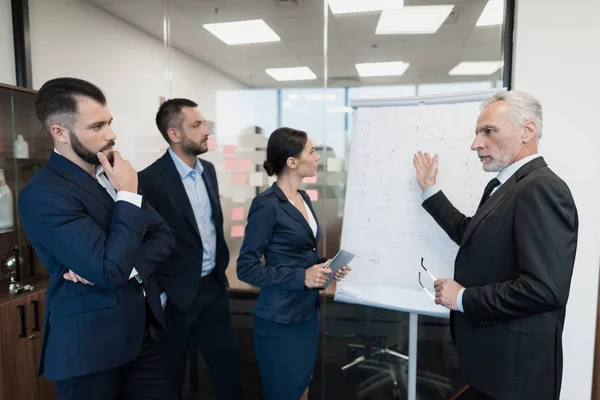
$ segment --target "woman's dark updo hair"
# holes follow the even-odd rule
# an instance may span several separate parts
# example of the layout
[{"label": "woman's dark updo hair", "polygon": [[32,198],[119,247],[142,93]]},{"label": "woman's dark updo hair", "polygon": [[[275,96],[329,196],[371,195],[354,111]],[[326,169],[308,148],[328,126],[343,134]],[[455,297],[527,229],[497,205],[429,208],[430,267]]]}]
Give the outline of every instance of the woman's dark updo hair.
[{"label": "woman's dark updo hair", "polygon": [[301,154],[305,147],[308,139],[306,132],[290,128],[283,127],[277,129],[270,135],[267,146],[266,154],[267,158],[263,165],[265,170],[269,176],[278,175],[281,173],[287,164],[288,157],[297,157]]}]

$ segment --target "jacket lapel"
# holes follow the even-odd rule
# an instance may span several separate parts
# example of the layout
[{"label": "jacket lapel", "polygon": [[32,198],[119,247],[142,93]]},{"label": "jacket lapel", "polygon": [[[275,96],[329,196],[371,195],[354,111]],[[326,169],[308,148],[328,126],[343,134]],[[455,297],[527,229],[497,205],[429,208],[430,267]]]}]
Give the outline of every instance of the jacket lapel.
[{"label": "jacket lapel", "polygon": [[281,207],[283,208],[285,212],[293,218],[309,233],[311,238],[315,239],[314,234],[307,221],[302,214],[287,198],[281,189],[275,183],[272,185],[272,189],[279,199]]},{"label": "jacket lapel", "polygon": [[472,218],[466,229],[465,233],[461,242],[461,247],[463,246],[473,233],[477,227],[482,221],[502,200],[514,187],[516,183],[515,178],[513,174],[499,189],[498,188],[475,214]]},{"label": "jacket lapel", "polygon": [[[209,176],[206,165],[202,165],[203,169],[202,178],[206,188],[208,194],[213,216],[213,220],[216,224],[217,220],[216,216],[219,215],[220,203],[215,192],[213,188],[216,183],[213,180],[211,176]],[[199,158],[197,162],[201,162],[203,164]]]},{"label": "jacket lapel", "polygon": [[214,187],[219,184],[216,182],[216,178],[209,174],[208,169],[204,161],[198,158],[198,162],[202,162],[203,169],[202,178],[206,188],[208,194],[212,212],[212,217],[213,221],[217,234],[217,240],[219,241],[222,236],[224,238],[222,215],[220,200],[217,194],[214,189]]},{"label": "jacket lapel", "polygon": [[97,179],[69,160],[53,151],[52,152],[47,165],[53,172],[83,189],[88,193],[89,193],[109,210],[113,210],[115,201],[108,193],[104,187],[97,181]]},{"label": "jacket lapel", "polygon": [[495,208],[508,194],[516,185],[518,181],[534,170],[547,165],[542,157],[538,157],[524,165],[519,169],[498,189],[491,196],[475,214],[467,227],[462,239],[460,248],[463,247],[478,226]]},{"label": "jacket lapel", "polygon": [[170,155],[167,151],[160,159],[162,169],[161,173],[165,182],[166,187],[170,190],[176,203],[178,204],[181,211],[192,228],[198,235],[200,237],[199,229],[193,213],[192,207],[186,191],[181,178]]}]

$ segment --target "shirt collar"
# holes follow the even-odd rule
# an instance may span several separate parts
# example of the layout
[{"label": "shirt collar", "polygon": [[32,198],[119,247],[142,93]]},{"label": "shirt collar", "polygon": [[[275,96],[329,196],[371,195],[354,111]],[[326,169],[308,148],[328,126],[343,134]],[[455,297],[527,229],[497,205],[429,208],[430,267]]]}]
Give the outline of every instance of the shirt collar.
[{"label": "shirt collar", "polygon": [[195,162],[194,168],[190,168],[183,160],[173,152],[171,148],[169,148],[168,151],[171,157],[180,176],[183,180],[185,178],[195,170],[199,174],[197,175],[202,175],[203,171],[203,168],[200,162],[197,159]]},{"label": "shirt collar", "polygon": [[510,165],[497,174],[497,179],[503,184],[519,169],[524,165],[536,158],[541,157],[541,154],[533,154],[518,161]]}]

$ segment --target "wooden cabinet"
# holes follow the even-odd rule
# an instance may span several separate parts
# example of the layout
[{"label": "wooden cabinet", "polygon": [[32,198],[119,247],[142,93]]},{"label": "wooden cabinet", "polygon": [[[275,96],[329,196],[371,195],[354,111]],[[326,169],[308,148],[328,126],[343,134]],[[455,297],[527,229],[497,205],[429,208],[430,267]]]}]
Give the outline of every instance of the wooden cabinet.
[{"label": "wooden cabinet", "polygon": [[42,346],[43,328],[43,322],[45,307],[45,287],[48,283],[43,281],[34,286],[34,291],[23,295],[11,296],[4,294],[0,294],[0,400],[50,400],[57,399],[53,384],[36,375]]}]

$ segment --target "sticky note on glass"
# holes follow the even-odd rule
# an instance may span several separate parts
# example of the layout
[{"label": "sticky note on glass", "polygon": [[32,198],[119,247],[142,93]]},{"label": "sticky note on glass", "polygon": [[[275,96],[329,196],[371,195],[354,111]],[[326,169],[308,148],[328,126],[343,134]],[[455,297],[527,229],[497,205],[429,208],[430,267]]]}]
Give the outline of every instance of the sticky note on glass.
[{"label": "sticky note on glass", "polygon": [[224,161],[224,166],[225,170],[230,170],[228,171],[237,170],[237,159],[235,158],[225,158]]},{"label": "sticky note on glass", "polygon": [[239,221],[244,220],[244,208],[242,207],[233,207],[231,211],[231,220],[234,221]]},{"label": "sticky note on glass", "polygon": [[258,187],[263,186],[264,182],[264,174],[261,172],[255,172],[250,174],[249,182],[250,186],[253,186]]},{"label": "sticky note on glass", "polygon": [[342,160],[338,158],[328,158],[327,161],[327,171],[330,172],[337,172],[341,171],[342,165]]},{"label": "sticky note on glass", "polygon": [[236,149],[237,151],[236,145],[224,145],[223,148],[223,153],[226,154],[236,154]]},{"label": "sticky note on glass", "polygon": [[316,146],[316,140],[313,138],[308,139],[311,141],[313,146]]},{"label": "sticky note on glass", "polygon": [[319,196],[319,192],[316,190],[306,190],[306,193],[309,197],[312,202],[317,201]]},{"label": "sticky note on glass", "polygon": [[308,184],[316,184],[317,182],[317,175],[316,175],[312,177],[307,177],[303,178],[303,183]]},{"label": "sticky note on glass", "polygon": [[208,137],[208,149],[211,150],[215,150],[217,148],[217,144],[216,139]]},{"label": "sticky note on glass", "polygon": [[243,225],[233,225],[231,228],[231,237],[234,238],[240,238],[244,237],[245,226]]},{"label": "sticky note on glass", "polygon": [[247,183],[248,176],[247,174],[237,173],[235,174],[233,174],[232,180],[232,184],[241,185],[243,185]]},{"label": "sticky note on glass", "polygon": [[253,164],[252,159],[248,158],[242,158],[238,160],[238,168],[239,170],[250,171],[252,170]]}]

